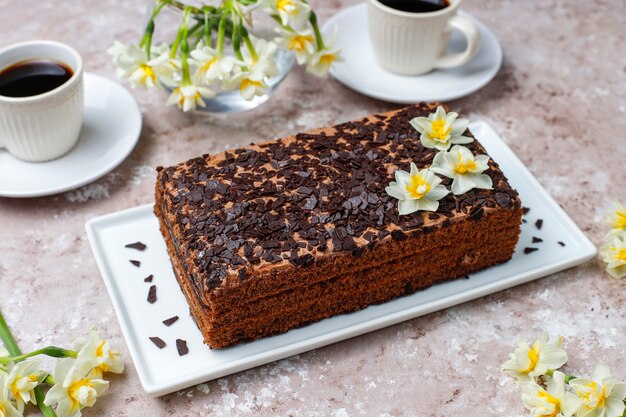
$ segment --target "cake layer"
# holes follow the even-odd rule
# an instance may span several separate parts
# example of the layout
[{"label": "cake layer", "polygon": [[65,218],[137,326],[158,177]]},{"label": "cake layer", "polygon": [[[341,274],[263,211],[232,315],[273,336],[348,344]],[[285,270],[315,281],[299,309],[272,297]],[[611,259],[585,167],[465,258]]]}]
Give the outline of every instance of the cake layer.
[{"label": "cake layer", "polygon": [[[404,216],[398,216],[397,201],[385,193],[396,169],[407,169],[411,161],[421,169],[429,167],[437,151],[421,146],[418,133],[408,124],[412,118],[429,114],[437,106],[422,104],[404,109],[212,156],[206,155],[169,168],[159,168],[155,209],[179,283],[190,305],[190,309],[209,346],[219,347],[260,336],[261,326],[254,330],[251,323],[267,321],[266,335],[284,331],[281,313],[303,317],[289,317],[288,322],[305,324],[328,316],[294,311],[292,306],[318,302],[336,305],[327,287],[334,287],[336,299],[346,298],[346,311],[355,310],[350,293],[369,290],[381,296],[362,294],[367,303],[380,302],[401,295],[397,290],[381,288],[361,282],[364,276],[392,287],[411,281],[398,265],[411,265],[412,277],[422,283],[416,290],[437,281],[467,274],[462,258],[488,252],[498,255],[496,260],[484,254],[475,264],[482,268],[512,255],[521,223],[521,202],[493,160],[485,173],[494,181],[492,190],[473,190],[461,196],[449,195],[442,199],[436,212],[418,212]],[[487,154],[476,140],[466,145],[474,154]],[[380,280],[380,273],[400,275],[399,281]],[[443,185],[450,187],[451,180],[445,179]],[[328,306],[327,311],[342,312]]]}]

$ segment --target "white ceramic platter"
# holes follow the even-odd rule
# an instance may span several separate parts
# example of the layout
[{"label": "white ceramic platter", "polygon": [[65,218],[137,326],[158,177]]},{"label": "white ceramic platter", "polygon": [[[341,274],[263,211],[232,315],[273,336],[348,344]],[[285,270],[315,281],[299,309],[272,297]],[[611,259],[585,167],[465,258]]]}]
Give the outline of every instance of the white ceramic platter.
[{"label": "white ceramic platter", "polygon": [[[338,28],[336,44],[341,50],[343,60],[332,65],[330,73],[333,77],[348,87],[365,95],[390,102],[412,104],[422,101],[448,101],[469,95],[486,85],[497,73],[502,63],[502,51],[497,39],[485,25],[466,13],[458,12],[478,25],[482,39],[479,51],[468,63],[452,69],[436,70],[421,76],[405,76],[392,73],[380,67],[376,61],[367,29],[367,4],[364,2],[343,10],[335,15],[324,24],[323,31],[330,37],[334,36],[335,27]],[[449,48],[450,52],[459,52],[465,49],[465,40],[461,34],[453,31]]]},{"label": "white ceramic platter", "polygon": [[84,119],[79,141],[69,153],[55,160],[37,163],[22,161],[14,157],[5,149],[0,149],[0,197],[36,197],[54,194],[73,189],[98,179],[118,166],[131,152],[139,139],[142,123],[141,113],[132,95],[124,88],[115,82],[94,74],[84,73],[85,100]]},{"label": "white ceramic platter", "polygon": [[[359,335],[527,282],[587,261],[596,254],[595,247],[549,195],[489,125],[481,122],[471,124],[471,130],[497,162],[514,187],[518,190],[524,206],[529,208],[515,255],[510,262],[471,275],[469,279],[463,279],[439,284],[414,294],[356,312],[333,317],[287,333],[222,350],[212,350],[202,344],[202,336],[188,313],[188,306],[173,274],[166,248],[150,204],[96,218],[86,223],[88,238],[111,299],[144,388],[148,394],[159,396],[203,382]],[[186,356],[179,356],[175,344],[177,338],[187,340],[190,351]],[[152,305],[145,300],[151,284],[157,285],[157,301]],[[144,252],[126,248],[125,245],[139,240],[148,246]],[[161,351],[148,339],[157,335],[168,345]],[[177,314],[181,319],[168,328],[160,322]],[[524,254],[523,249],[530,246],[540,248],[536,252]],[[543,243],[531,244],[533,235],[543,239]],[[539,231],[535,225],[536,219],[543,219],[543,226]],[[150,274],[155,275],[152,284],[143,281]],[[130,263],[130,259],[142,262],[139,269]]]}]

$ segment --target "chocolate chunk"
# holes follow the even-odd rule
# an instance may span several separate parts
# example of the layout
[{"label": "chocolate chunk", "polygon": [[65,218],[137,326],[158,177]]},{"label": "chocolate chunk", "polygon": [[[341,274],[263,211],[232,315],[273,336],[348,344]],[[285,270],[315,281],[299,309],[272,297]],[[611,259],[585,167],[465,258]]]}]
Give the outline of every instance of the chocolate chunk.
[{"label": "chocolate chunk", "polygon": [[189,353],[189,351],[186,340],[180,339],[176,339],[176,345],[179,356],[183,356]]},{"label": "chocolate chunk", "polygon": [[169,327],[170,326],[177,321],[178,321],[179,317],[178,316],[174,316],[170,318],[163,321],[161,322],[165,325]]},{"label": "chocolate chunk", "polygon": [[522,207],[523,213],[523,215],[526,215],[530,210],[530,208],[526,207]]},{"label": "chocolate chunk", "polygon": [[563,242],[561,241],[556,242],[561,246],[563,247],[567,245]]},{"label": "chocolate chunk", "polygon": [[395,230],[391,232],[391,236],[393,240],[399,241],[404,240],[407,238],[407,235],[403,232],[400,230]]},{"label": "chocolate chunk", "polygon": [[538,250],[538,248],[531,247],[527,247],[525,248],[524,249],[524,254],[529,254]]},{"label": "chocolate chunk", "polygon": [[157,337],[149,337],[149,338],[159,349],[163,349],[166,345],[166,344],[161,338]]},{"label": "chocolate chunk", "polygon": [[145,250],[147,246],[141,242],[137,242],[125,245],[126,248],[135,249],[140,251],[144,251]]},{"label": "chocolate chunk", "polygon": [[502,207],[505,208],[510,206],[512,202],[512,201],[511,197],[506,193],[500,192],[495,194],[495,198],[497,203]]},{"label": "chocolate chunk", "polygon": [[470,214],[469,218],[474,221],[478,221],[483,218],[484,211],[483,207],[478,207],[480,208],[474,209],[470,212]]},{"label": "chocolate chunk", "polygon": [[150,286],[148,294],[147,301],[151,304],[155,303],[157,301],[157,297],[156,290],[157,290],[156,285],[151,285],[153,286]]},{"label": "chocolate chunk", "polygon": [[532,243],[538,243],[543,242],[543,239],[536,237],[533,236],[532,241]]},{"label": "chocolate chunk", "polygon": [[543,220],[542,219],[538,219],[535,223],[536,228],[540,230],[541,229],[543,224]]},{"label": "chocolate chunk", "polygon": [[360,258],[363,254],[365,250],[365,247],[358,247],[358,248],[352,251],[352,255],[357,258]]},{"label": "chocolate chunk", "polygon": [[140,267],[141,263],[140,261],[136,260],[129,260],[130,263],[136,267]]},{"label": "chocolate chunk", "polygon": [[305,203],[303,207],[304,210],[313,210],[317,204],[318,201],[316,196],[315,195],[311,195],[311,196],[307,198]]},{"label": "chocolate chunk", "polygon": [[152,274],[148,276],[149,277],[144,278],[144,282],[152,282],[153,280],[153,276]]}]

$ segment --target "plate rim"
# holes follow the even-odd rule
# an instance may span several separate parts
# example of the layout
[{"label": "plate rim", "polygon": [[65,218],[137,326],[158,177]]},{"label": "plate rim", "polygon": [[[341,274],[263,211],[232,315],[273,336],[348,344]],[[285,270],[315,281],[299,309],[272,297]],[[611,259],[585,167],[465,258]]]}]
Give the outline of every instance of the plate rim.
[{"label": "plate rim", "polygon": [[[459,91],[454,91],[449,94],[438,94],[416,98],[405,96],[397,96],[391,95],[378,91],[369,91],[360,87],[350,79],[338,76],[335,68],[331,66],[330,73],[333,78],[345,86],[358,93],[372,98],[392,103],[407,104],[413,104],[420,101],[450,101],[465,97],[483,88],[493,80],[500,70],[503,62],[503,54],[501,45],[498,39],[495,35],[487,26],[474,16],[460,9],[457,13],[462,16],[466,17],[476,23],[480,30],[488,35],[494,41],[494,51],[497,57],[497,62],[489,72],[484,79],[467,89]],[[346,15],[354,12],[360,8],[366,8],[367,4],[363,2],[345,8],[332,16],[321,28],[323,33],[328,33],[337,22]]]},{"label": "plate rim", "polygon": [[[143,118],[138,104],[133,95],[125,88],[121,85],[101,75],[89,72],[84,72],[85,82],[89,79],[93,79],[97,82],[108,84],[109,89],[116,89],[127,97],[132,108],[132,112],[137,116],[137,127],[134,132],[127,134],[134,139],[128,141],[128,146],[107,164],[88,175],[74,181],[68,182],[63,185],[44,188],[40,188],[34,191],[25,190],[9,191],[0,189],[0,197],[9,198],[31,198],[47,196],[58,194],[77,188],[95,181],[99,179],[119,166],[124,161],[125,161],[135,148],[139,140],[143,126]],[[47,162],[37,163],[38,164],[44,164]]]},{"label": "plate rim", "polygon": [[578,244],[576,251],[569,257],[546,266],[538,266],[513,275],[509,275],[495,281],[435,300],[394,312],[388,313],[375,318],[289,344],[266,350],[208,369],[201,369],[194,373],[189,373],[163,383],[155,382],[149,374],[147,366],[138,346],[134,344],[133,332],[126,318],[122,298],[116,296],[115,278],[111,274],[100,245],[97,228],[120,218],[139,215],[146,211],[152,211],[153,203],[129,208],[90,219],[85,224],[88,240],[115,312],[126,343],[145,392],[154,397],[165,395],[210,380],[245,370],[351,338],[491,294],[526,283],[589,261],[597,254],[596,247],[578,226],[550,195],[491,125],[485,121],[471,122],[470,127],[479,140],[482,135],[490,134],[494,135],[507,152],[513,169],[522,171],[524,177],[542,196],[543,200],[559,219],[565,222]]}]

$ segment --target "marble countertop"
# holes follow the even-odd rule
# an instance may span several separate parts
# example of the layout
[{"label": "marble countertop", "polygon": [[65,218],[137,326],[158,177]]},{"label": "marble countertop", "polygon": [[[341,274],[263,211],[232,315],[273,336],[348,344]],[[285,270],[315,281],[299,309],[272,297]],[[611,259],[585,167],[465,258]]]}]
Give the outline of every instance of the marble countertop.
[{"label": "marble countertop", "polygon": [[[613,280],[593,262],[537,281],[333,345],[213,381],[157,399],[145,396],[129,355],[125,375],[112,377],[111,389],[85,416],[150,416],[251,415],[338,416],[525,416],[516,386],[498,369],[519,336],[530,339],[545,329],[565,336],[569,356],[568,369],[573,373],[589,373],[597,361],[607,362],[621,379],[626,379],[626,281]],[[0,305],[23,350],[50,344],[64,344],[96,325],[123,352],[128,352],[85,236],[84,222],[96,216],[153,201],[154,166],[172,164],[188,158],[399,107],[359,95],[331,79],[321,80],[296,68],[272,100],[255,111],[239,115],[186,115],[164,105],[164,92],[133,91],[143,112],[144,126],[138,146],[121,166],[95,183],[47,199],[0,199]],[[502,44],[505,63],[493,82],[472,96],[450,103],[454,109],[492,124],[548,191],[594,242],[600,243],[603,233],[602,219],[613,198],[626,199],[626,53],[626,3],[620,0],[570,1],[465,0],[463,8],[490,26]],[[114,40],[136,41],[147,3],[139,0],[19,1],[0,0],[1,47],[25,39],[47,38],[69,43],[82,52],[87,70],[114,79],[114,69],[105,51]],[[321,21],[356,1],[320,0],[313,2]]]}]

